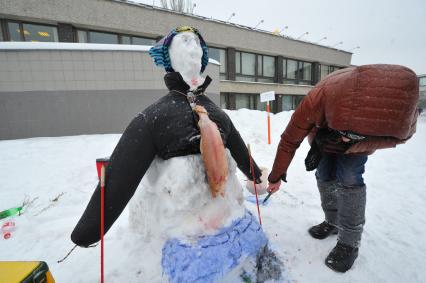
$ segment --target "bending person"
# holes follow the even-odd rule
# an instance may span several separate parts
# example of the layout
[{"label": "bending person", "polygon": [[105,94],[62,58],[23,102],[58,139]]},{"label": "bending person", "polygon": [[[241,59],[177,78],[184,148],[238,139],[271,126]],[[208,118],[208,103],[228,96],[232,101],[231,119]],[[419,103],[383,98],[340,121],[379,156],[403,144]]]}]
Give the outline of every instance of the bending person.
[{"label": "bending person", "polygon": [[378,149],[390,148],[405,142],[414,134],[418,113],[416,109],[419,93],[418,81],[415,73],[406,67],[391,65],[367,65],[340,70],[331,74],[321,81],[308,94],[294,112],[278,146],[273,168],[268,178],[269,182],[268,191],[273,193],[279,189],[282,180],[286,181],[287,170],[297,149],[306,136],[310,135],[311,148],[305,161],[307,170],[317,169],[315,174],[321,198],[321,203],[325,216],[325,221],[309,229],[310,235],[317,239],[323,239],[333,234],[338,234],[338,242],[326,259],[325,264],[335,271],[344,272],[351,268],[357,256],[365,221],[366,189],[363,177],[368,156]]}]

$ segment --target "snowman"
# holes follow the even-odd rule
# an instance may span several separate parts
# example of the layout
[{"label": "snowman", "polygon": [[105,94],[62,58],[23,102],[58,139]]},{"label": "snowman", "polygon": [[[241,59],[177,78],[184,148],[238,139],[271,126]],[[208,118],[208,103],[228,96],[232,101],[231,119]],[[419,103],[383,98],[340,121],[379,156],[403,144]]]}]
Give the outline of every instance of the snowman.
[{"label": "snowman", "polygon": [[[248,263],[258,267],[261,254],[269,253],[267,238],[257,220],[244,206],[242,187],[236,176],[237,167],[253,183],[253,176],[261,189],[267,188],[261,171],[254,161],[252,173],[248,150],[239,133],[226,113],[209,99],[204,93],[211,81],[211,77],[201,77],[208,63],[208,47],[197,29],[190,27],[180,27],[173,30],[150,49],[150,54],[157,66],[163,66],[166,72],[164,79],[169,92],[136,116],[127,127],[112,154],[106,172],[105,219],[106,233],[130,201],[130,226],[140,233],[144,241],[161,246],[157,253],[161,258],[161,282],[217,282],[243,270]],[[100,189],[99,184],[71,236],[72,241],[83,248],[99,241]],[[259,281],[280,278],[280,273],[275,270],[270,278],[255,279]],[[277,266],[278,259],[272,265]]]}]

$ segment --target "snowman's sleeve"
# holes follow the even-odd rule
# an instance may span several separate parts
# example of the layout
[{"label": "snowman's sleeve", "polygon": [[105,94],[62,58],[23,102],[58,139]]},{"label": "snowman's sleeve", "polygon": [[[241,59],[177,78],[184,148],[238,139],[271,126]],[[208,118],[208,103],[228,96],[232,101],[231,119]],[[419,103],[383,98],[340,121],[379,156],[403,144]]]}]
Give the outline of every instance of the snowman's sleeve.
[{"label": "snowman's sleeve", "polygon": [[[124,132],[113,152],[110,158],[106,171],[105,198],[105,234],[120,215],[135,192],[139,183],[150,165],[156,154],[156,150],[150,130],[143,114],[139,114],[129,125]],[[100,185],[98,184],[84,212],[71,235],[71,240],[76,244],[80,246],[86,247],[100,240]]]},{"label": "snowman's sleeve", "polygon": [[[244,173],[247,178],[251,180],[253,179],[252,174],[250,168],[250,162],[248,150],[243,140],[238,131],[235,127],[232,122],[230,122],[231,128],[230,133],[227,140],[227,147],[230,151],[233,158],[236,162],[239,169]],[[256,179],[260,181],[261,171],[253,158],[253,163],[254,171]]]}]

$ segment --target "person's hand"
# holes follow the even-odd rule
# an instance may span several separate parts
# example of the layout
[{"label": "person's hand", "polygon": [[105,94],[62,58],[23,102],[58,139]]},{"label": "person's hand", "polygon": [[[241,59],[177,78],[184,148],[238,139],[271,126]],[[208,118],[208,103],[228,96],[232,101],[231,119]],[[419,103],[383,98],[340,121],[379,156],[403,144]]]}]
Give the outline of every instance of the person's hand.
[{"label": "person's hand", "polygon": [[278,182],[274,183],[269,182],[268,188],[267,189],[268,193],[272,194],[276,192],[280,189],[281,181],[280,179]]}]

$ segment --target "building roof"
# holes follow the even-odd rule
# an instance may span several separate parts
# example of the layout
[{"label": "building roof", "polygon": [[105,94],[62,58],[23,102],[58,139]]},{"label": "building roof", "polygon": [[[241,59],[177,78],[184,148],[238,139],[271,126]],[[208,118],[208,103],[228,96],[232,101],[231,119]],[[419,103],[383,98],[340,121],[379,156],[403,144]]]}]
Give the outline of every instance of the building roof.
[{"label": "building roof", "polygon": [[167,9],[160,7],[132,1],[128,0],[109,0],[109,1],[122,3],[141,7],[153,10],[156,10],[165,12],[194,18],[202,20],[230,26],[254,32],[260,32],[258,33],[268,34],[273,36],[285,38],[285,39],[302,43],[314,45],[350,54],[354,53],[347,51],[319,44],[304,40],[296,39],[292,37],[284,35],[278,34],[265,30],[251,27],[243,25],[225,21],[217,19],[205,17],[200,15],[193,14],[182,12],[175,11],[170,9]]}]

